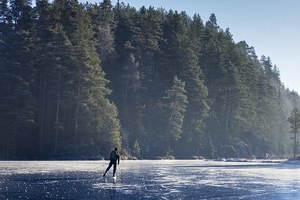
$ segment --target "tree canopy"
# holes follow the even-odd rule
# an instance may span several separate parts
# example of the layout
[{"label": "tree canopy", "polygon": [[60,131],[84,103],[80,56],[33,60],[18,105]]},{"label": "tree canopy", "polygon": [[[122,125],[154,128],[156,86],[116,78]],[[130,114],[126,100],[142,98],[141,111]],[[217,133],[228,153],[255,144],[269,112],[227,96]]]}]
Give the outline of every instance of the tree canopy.
[{"label": "tree canopy", "polygon": [[294,108],[300,108],[300,99],[297,92],[288,90],[281,81],[279,68],[272,64],[271,58],[266,56],[258,58],[253,47],[248,45],[246,41],[235,42],[228,28],[222,29],[217,22],[217,16],[212,13],[207,22],[203,22],[200,15],[189,16],[184,12],[143,7],[137,9],[119,2],[113,6],[110,0],[105,0],[97,4],[81,4],[74,0],[37,0],[33,7],[32,1],[0,0],[0,159],[46,159],[50,158],[89,159],[105,157],[113,147],[122,148],[123,155],[132,155],[142,158],[154,158],[171,155],[180,158],[189,158],[193,156],[216,157],[264,157],[268,155],[279,157],[290,155],[293,151],[289,131]]}]

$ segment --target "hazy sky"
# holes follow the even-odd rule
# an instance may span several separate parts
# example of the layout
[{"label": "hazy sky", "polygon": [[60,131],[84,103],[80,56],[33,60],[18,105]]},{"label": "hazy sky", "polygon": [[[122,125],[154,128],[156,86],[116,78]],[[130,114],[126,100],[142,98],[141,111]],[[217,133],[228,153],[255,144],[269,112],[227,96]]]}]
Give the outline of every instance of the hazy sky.
[{"label": "hazy sky", "polygon": [[[163,8],[166,10],[171,10],[184,11],[191,16],[196,13],[200,15],[203,21],[207,21],[211,13],[215,13],[218,25],[223,29],[229,28],[235,42],[245,40],[249,45],[254,47],[258,56],[264,55],[270,57],[273,64],[276,64],[280,71],[281,79],[285,86],[300,93],[300,0],[184,0],[125,0],[119,1],[139,9],[143,5],[148,8],[150,5],[156,8]],[[82,3],[87,1],[91,3],[98,2],[102,2],[102,0],[81,0]],[[118,0],[112,0],[113,6]]]}]

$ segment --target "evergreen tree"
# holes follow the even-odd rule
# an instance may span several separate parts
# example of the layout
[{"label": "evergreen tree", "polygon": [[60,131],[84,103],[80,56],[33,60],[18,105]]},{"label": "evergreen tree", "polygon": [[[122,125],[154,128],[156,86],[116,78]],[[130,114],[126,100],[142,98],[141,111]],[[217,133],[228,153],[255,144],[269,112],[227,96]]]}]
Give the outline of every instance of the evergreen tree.
[{"label": "evergreen tree", "polygon": [[87,11],[91,19],[94,33],[95,45],[101,61],[103,61],[110,55],[114,52],[114,37],[113,30],[115,27],[114,14],[112,8],[111,1],[109,0],[104,0],[104,1],[99,4],[101,5],[89,5],[87,9]]},{"label": "evergreen tree", "polygon": [[185,83],[180,80],[175,76],[173,81],[173,85],[170,89],[166,91],[166,95],[164,98],[164,106],[166,109],[166,116],[167,121],[165,123],[167,126],[165,130],[167,130],[166,137],[165,136],[166,143],[165,148],[170,149],[174,149],[174,141],[178,141],[181,137],[183,127],[183,123],[187,105],[188,103],[185,89]]},{"label": "evergreen tree", "polygon": [[31,148],[26,147],[33,139],[32,133],[35,127],[35,102],[32,93],[32,85],[35,72],[32,65],[31,58],[31,36],[29,32],[31,28],[29,25],[32,21],[30,2],[16,1],[10,1],[10,10],[8,10],[8,1],[2,1],[1,5],[3,9],[1,13],[1,30],[0,49],[1,53],[0,82],[0,90],[1,112],[2,119],[1,122],[1,134],[4,139],[2,145],[4,156],[24,156],[28,152],[33,153]]},{"label": "evergreen tree", "polygon": [[[182,42],[182,58],[183,64],[182,75],[181,75],[186,84],[187,95],[189,103],[187,109],[184,125],[185,142],[184,140],[183,142],[185,150],[189,154],[195,155],[196,154],[200,155],[203,151],[204,139],[203,137],[205,128],[205,121],[208,115],[209,108],[208,103],[208,93],[206,85],[204,84],[203,75],[200,67],[201,65],[198,58],[196,49],[201,45],[201,35],[196,35],[199,31],[201,32],[202,28],[201,23],[196,21],[198,28],[192,27],[187,35],[192,35],[188,37],[185,36]],[[194,18],[195,21],[200,19]]]},{"label": "evergreen tree", "polygon": [[10,0],[9,5],[10,3],[11,18],[13,26],[13,28],[17,31],[25,30],[25,31],[30,29],[32,22],[31,24],[32,16],[32,7],[31,9],[32,0]]},{"label": "evergreen tree", "polygon": [[56,1],[50,6],[47,1],[37,2],[37,9],[40,16],[37,25],[39,28],[36,37],[37,46],[36,53],[37,55],[36,66],[39,73],[36,80],[40,83],[38,88],[37,99],[39,99],[39,110],[40,122],[39,127],[40,149],[41,154],[45,139],[53,142],[53,149],[48,143],[47,153],[62,154],[66,154],[70,156],[78,156],[80,151],[82,156],[89,156],[96,155],[99,150],[103,152],[107,149],[114,147],[121,147],[120,139],[119,124],[116,107],[107,98],[110,92],[106,85],[108,82],[105,78],[103,72],[99,66],[99,59],[92,39],[93,35],[91,23],[89,18],[84,12],[83,7],[75,1]]},{"label": "evergreen tree", "polygon": [[291,132],[293,135],[292,139],[293,139],[294,143],[293,154],[295,159],[297,153],[298,147],[297,149],[298,145],[297,134],[299,132],[300,124],[300,113],[299,109],[295,108],[294,108],[291,113],[290,118],[289,116],[288,121],[291,125]]},{"label": "evergreen tree", "polygon": [[[93,33],[90,18],[83,12],[83,8],[74,1],[68,1],[65,6],[64,15],[62,17],[63,24],[67,34],[71,42],[75,47],[75,54],[77,58],[76,62],[78,66],[78,70],[76,73],[75,79],[77,83],[75,89],[77,91],[75,107],[75,133],[81,131],[81,134],[85,133],[85,134],[91,135],[99,146],[100,140],[104,148],[106,148],[115,146],[120,148],[121,146],[120,140],[119,123],[117,117],[117,111],[115,106],[107,98],[111,91],[106,86],[108,82],[104,77],[104,73],[99,66],[99,61],[93,41]],[[87,139],[87,144],[82,144],[83,146],[90,145],[88,137],[81,135],[82,137]],[[106,138],[103,142],[107,142],[104,146],[102,142],[100,138]],[[98,152],[101,148],[97,147],[96,149]],[[70,18],[70,16],[74,16],[75,13],[75,17]],[[79,111],[82,114],[79,116]]]}]

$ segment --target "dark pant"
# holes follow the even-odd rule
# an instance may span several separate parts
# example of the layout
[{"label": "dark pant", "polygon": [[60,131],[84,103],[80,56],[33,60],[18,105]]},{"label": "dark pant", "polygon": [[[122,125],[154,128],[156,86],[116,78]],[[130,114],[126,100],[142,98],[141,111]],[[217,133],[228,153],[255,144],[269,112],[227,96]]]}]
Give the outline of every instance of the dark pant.
[{"label": "dark pant", "polygon": [[105,173],[106,174],[112,166],[113,165],[114,165],[113,170],[113,175],[114,177],[116,172],[117,162],[115,161],[110,161],[109,165],[106,170]]}]

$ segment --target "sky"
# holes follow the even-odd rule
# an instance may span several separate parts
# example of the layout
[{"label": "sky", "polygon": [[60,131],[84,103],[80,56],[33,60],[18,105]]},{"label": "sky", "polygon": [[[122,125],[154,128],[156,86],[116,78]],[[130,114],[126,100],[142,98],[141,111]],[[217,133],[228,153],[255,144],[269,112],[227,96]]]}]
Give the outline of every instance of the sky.
[{"label": "sky", "polygon": [[[171,9],[179,12],[184,11],[189,15],[199,14],[205,24],[212,12],[216,15],[218,25],[224,30],[228,27],[236,43],[245,39],[249,46],[253,46],[259,58],[263,55],[271,58],[272,64],[277,66],[280,70],[281,80],[286,88],[300,92],[300,4],[300,0],[184,0],[119,0],[138,9],[143,6],[147,7],[152,6],[156,8],[163,8],[167,11]],[[99,3],[103,0],[79,0],[82,2]],[[114,6],[118,0],[112,0]]]}]

